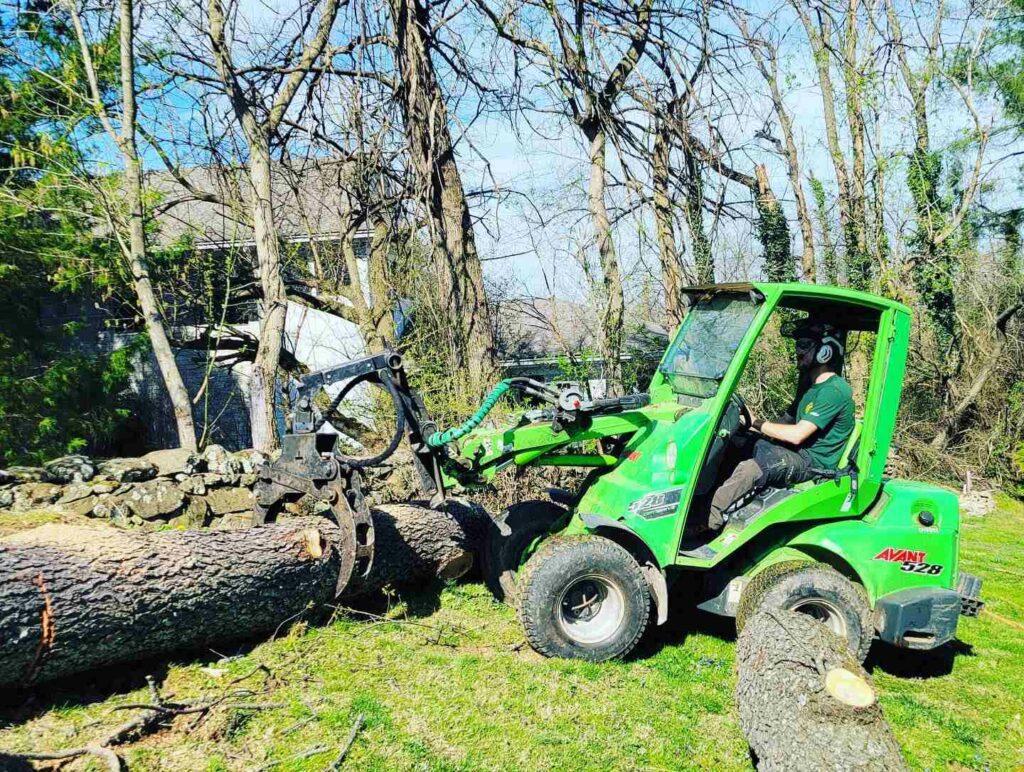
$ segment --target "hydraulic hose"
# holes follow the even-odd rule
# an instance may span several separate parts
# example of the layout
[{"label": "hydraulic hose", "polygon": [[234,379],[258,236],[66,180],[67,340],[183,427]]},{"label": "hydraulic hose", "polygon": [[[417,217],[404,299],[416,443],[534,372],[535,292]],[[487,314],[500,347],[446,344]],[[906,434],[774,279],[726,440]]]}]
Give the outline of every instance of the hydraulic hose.
[{"label": "hydraulic hose", "polygon": [[513,383],[513,379],[506,379],[497,384],[486,397],[478,410],[467,420],[463,424],[443,432],[436,432],[427,438],[427,444],[431,447],[440,447],[463,437],[477,427],[492,409],[501,397],[511,388]]},{"label": "hydraulic hose", "polygon": [[378,466],[390,457],[397,449],[405,434],[406,418],[400,394],[394,380],[389,376],[370,372],[352,379],[343,387],[314,426],[314,433],[318,432],[323,426],[336,412],[344,399],[353,388],[363,382],[375,383],[382,387],[388,394],[396,413],[396,423],[389,443],[383,451],[371,457],[350,457],[336,450],[334,455],[342,463],[350,467],[359,469]]}]

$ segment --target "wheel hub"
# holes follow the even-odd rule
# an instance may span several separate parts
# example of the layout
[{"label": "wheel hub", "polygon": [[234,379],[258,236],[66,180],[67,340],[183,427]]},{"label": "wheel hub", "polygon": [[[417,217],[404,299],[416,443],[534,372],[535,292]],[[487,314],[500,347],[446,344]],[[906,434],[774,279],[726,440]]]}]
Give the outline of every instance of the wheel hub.
[{"label": "wheel hub", "polygon": [[621,590],[614,584],[601,576],[586,576],[570,582],[559,598],[557,613],[559,626],[565,635],[577,643],[593,645],[612,637],[623,622],[625,615],[625,600]]},{"label": "wheel hub", "polygon": [[581,620],[591,620],[600,610],[602,601],[599,588],[592,583],[581,584],[563,603],[567,612]]},{"label": "wheel hub", "polygon": [[842,638],[847,638],[848,634],[846,622],[839,608],[832,602],[824,598],[808,598],[792,605],[791,610],[805,614],[825,624],[833,633]]}]

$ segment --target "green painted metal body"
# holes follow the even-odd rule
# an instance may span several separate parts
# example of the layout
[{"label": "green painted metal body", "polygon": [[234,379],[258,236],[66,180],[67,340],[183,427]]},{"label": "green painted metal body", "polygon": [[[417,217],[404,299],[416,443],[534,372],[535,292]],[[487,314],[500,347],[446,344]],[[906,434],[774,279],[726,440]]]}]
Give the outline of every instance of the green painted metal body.
[{"label": "green painted metal body", "polygon": [[[917,586],[956,588],[959,523],[957,498],[950,492],[920,483],[884,480],[884,469],[898,410],[910,336],[910,311],[904,305],[866,293],[816,285],[754,283],[700,288],[705,297],[751,298],[750,323],[735,339],[721,342],[735,353],[725,355],[727,364],[702,395],[680,394],[666,363],[682,341],[693,337],[686,327],[700,316],[691,312],[677,333],[648,389],[652,400],[647,407],[594,417],[556,432],[549,422],[523,423],[501,429],[475,429],[458,446],[461,459],[471,461],[473,474],[485,480],[508,464],[568,464],[595,467],[568,522],[557,525],[565,534],[595,531],[585,521],[632,532],[645,546],[649,559],[662,569],[717,571],[729,576],[750,576],[776,561],[805,557],[830,563],[862,583],[872,603],[891,592]],[[781,308],[805,309],[827,307],[831,313],[848,313],[877,325],[868,389],[862,406],[862,427],[855,458],[859,473],[859,488],[852,494],[850,478],[805,484],[741,530],[727,527],[710,545],[717,554],[710,561],[680,555],[680,543],[692,503],[693,491],[721,419],[756,342],[771,316]],[[596,440],[626,435],[630,438],[618,456],[580,452]],[[678,506],[644,511],[643,499],[649,502],[678,499]],[[919,515],[928,511],[935,522],[925,527]]]}]

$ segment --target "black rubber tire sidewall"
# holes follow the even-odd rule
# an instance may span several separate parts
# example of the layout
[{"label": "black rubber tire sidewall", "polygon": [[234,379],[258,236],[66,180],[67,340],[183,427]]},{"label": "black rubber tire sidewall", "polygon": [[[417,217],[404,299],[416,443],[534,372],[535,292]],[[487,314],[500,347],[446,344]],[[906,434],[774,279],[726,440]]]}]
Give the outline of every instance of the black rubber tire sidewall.
[{"label": "black rubber tire sidewall", "polygon": [[516,576],[520,566],[523,553],[534,539],[547,532],[551,525],[565,514],[566,510],[553,502],[542,500],[530,500],[512,504],[504,514],[504,520],[513,533],[504,537],[493,522],[489,524],[489,529],[481,551],[481,570],[485,583],[497,599],[513,606],[517,600],[516,585]]},{"label": "black rubber tire sidewall", "polygon": [[[604,537],[586,535],[551,538],[528,560],[521,573],[518,584],[519,616],[531,646],[544,656],[580,659],[595,662],[624,657],[636,646],[648,625],[651,603],[649,590],[639,565],[630,553],[619,545]],[[621,591],[624,602],[623,620],[613,635],[595,644],[583,644],[568,637],[557,620],[559,600],[564,590],[573,582],[587,575],[597,575],[612,583]]]},{"label": "black rubber tire sidewall", "polygon": [[853,582],[831,567],[825,564],[805,563],[787,566],[757,588],[752,587],[758,576],[744,592],[737,615],[737,626],[739,631],[753,615],[767,609],[790,610],[802,600],[820,598],[829,602],[842,616],[846,626],[848,643],[852,652],[862,664],[866,660],[874,635],[873,618],[866,594],[861,586]]}]

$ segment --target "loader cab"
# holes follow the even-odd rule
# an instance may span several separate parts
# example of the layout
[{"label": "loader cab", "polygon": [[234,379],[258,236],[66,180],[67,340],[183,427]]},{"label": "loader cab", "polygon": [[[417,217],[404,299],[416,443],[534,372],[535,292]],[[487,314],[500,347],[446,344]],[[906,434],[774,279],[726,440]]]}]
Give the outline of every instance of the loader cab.
[{"label": "loader cab", "polygon": [[[694,433],[686,462],[693,465],[691,484],[684,487],[674,540],[683,547],[686,525],[706,516],[711,496],[731,470],[730,449],[744,429],[748,403],[758,416],[771,420],[782,414],[798,390],[796,366],[786,328],[809,316],[826,321],[840,331],[846,355],[843,374],[854,388],[858,419],[839,466],[853,472],[839,479],[813,480],[790,489],[764,490],[737,504],[726,527],[713,542],[716,563],[771,526],[811,519],[853,517],[863,514],[878,496],[898,406],[909,333],[909,310],[897,303],[862,292],[794,283],[716,285],[691,289],[688,313],[665,355],[650,388],[654,401],[671,400],[705,417],[702,430]],[[701,565],[707,561],[692,561],[676,549],[675,563]]]}]

